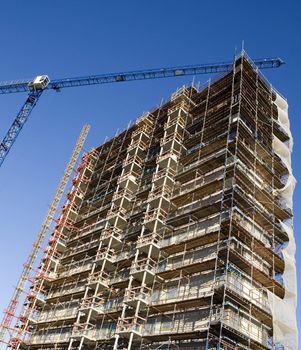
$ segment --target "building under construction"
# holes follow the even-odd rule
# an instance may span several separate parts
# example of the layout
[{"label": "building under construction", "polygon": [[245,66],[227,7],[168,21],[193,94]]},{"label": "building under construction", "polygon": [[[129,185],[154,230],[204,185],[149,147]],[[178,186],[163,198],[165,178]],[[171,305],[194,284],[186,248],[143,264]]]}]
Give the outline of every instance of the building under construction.
[{"label": "building under construction", "polygon": [[235,349],[297,349],[295,321],[295,246],[292,228],[292,196],[294,181],[290,165],[292,143],[287,112],[287,103],[264,78],[248,57],[242,53],[233,64],[233,70],[212,81],[202,88],[184,87],[175,92],[168,101],[153,111],[143,115],[127,129],[84,156],[56,226],[53,232],[17,323],[17,330],[9,345],[13,349],[54,349],[58,350],[89,349],[119,350],[130,349],[160,350]]}]

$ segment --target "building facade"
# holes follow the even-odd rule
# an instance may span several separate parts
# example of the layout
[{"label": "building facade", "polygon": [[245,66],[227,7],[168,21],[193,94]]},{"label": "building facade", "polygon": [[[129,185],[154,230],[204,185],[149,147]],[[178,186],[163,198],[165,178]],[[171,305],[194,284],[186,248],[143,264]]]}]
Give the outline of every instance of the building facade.
[{"label": "building facade", "polygon": [[159,108],[140,117],[135,124],[84,156],[61,214],[53,233],[17,324],[17,333],[11,342],[12,349],[55,349],[59,350],[88,349],[163,349],[197,350],[202,349],[290,349],[290,344],[294,344],[294,315],[285,339],[279,311],[284,306],[294,314],[295,286],[287,287],[285,274],[294,274],[294,240],[291,229],[292,213],[291,196],[294,184],[290,166],[291,137],[288,124],[286,102],[265,80],[244,54],[235,59],[232,71],[213,81],[199,91],[194,87],[184,87],[173,94],[170,100]]}]

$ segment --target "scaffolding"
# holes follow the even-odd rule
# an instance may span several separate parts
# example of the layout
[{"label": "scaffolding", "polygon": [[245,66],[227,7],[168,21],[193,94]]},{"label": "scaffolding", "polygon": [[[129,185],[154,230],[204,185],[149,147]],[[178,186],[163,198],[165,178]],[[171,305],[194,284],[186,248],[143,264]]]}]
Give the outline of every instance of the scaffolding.
[{"label": "scaffolding", "polygon": [[[12,349],[55,349],[59,350],[92,349],[116,350],[133,349],[229,350],[240,349],[297,349],[295,318],[295,284],[289,282],[288,273],[294,274],[294,240],[291,226],[292,218],[291,196],[294,185],[290,164],[292,138],[289,129],[286,102],[271,86],[244,52],[233,61],[233,70],[210,81],[200,89],[185,86],[176,91],[169,100],[150,112],[145,113],[125,130],[85,156],[44,257],[32,288],[43,294],[41,300],[28,298],[17,326],[24,337],[10,340]],[[291,309],[291,321],[285,330],[275,303]]]}]

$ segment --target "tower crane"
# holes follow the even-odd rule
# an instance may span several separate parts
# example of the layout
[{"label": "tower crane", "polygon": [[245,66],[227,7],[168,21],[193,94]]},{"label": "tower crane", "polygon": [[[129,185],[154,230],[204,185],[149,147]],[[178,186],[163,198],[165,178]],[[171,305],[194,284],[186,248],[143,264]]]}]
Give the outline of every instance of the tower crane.
[{"label": "tower crane", "polygon": [[[27,80],[19,82],[4,83],[0,83],[0,94],[6,94],[23,92],[28,94],[25,102],[22,106],[11,126],[0,144],[0,166],[1,166],[27,120],[30,114],[36,105],[43,92],[47,90],[52,90],[59,91],[63,88],[112,83],[140,80],[163,78],[214,73],[220,73],[230,71],[233,67],[233,62],[220,62],[222,63],[202,64],[154,69],[149,69],[116,73],[93,75],[71,78],[67,78],[50,80],[47,75],[42,75],[38,76],[32,80]],[[274,68],[280,67],[284,62],[279,58],[267,58],[263,59],[256,59],[252,61],[259,69]]]}]

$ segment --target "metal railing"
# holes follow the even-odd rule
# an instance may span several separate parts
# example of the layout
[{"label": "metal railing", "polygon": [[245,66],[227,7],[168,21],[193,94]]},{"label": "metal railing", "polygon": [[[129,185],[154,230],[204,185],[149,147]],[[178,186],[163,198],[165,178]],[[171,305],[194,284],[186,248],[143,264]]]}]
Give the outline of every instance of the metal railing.
[{"label": "metal railing", "polygon": [[85,261],[85,260],[78,262],[73,263],[64,267],[65,271],[62,271],[58,273],[58,278],[60,278],[68,276],[68,277],[74,274],[81,273],[87,271],[91,269],[93,264],[93,260],[91,257],[90,259]]},{"label": "metal railing", "polygon": [[146,222],[150,222],[154,220],[158,220],[163,221],[165,220],[168,214],[164,210],[160,208],[155,208],[157,209],[153,209],[145,213],[145,217],[144,221]]},{"label": "metal railing", "polygon": [[162,238],[158,233],[151,233],[146,235],[140,236],[139,236],[137,241],[136,248],[139,249],[139,247],[145,246],[145,245],[149,244],[153,244],[158,245],[160,242]]},{"label": "metal railing", "polygon": [[150,258],[144,258],[133,262],[130,269],[130,273],[133,274],[145,271],[148,271],[155,274],[157,263],[156,261]]},{"label": "metal railing", "polygon": [[137,301],[139,300],[144,302],[148,304],[150,300],[152,290],[151,289],[151,288],[144,286],[140,286],[138,287],[127,289],[125,290],[124,301],[125,303],[133,301]]},{"label": "metal railing", "polygon": [[70,329],[69,331],[65,332],[58,332],[56,333],[48,331],[42,334],[36,333],[35,333],[29,337],[29,343],[32,344],[52,344],[64,342],[68,342],[72,334]]},{"label": "metal railing", "polygon": [[134,316],[132,317],[120,318],[118,321],[117,326],[116,333],[126,333],[131,332],[133,331],[137,333],[141,336],[144,328],[145,320],[144,318],[138,316]]},{"label": "metal railing", "polygon": [[95,261],[99,261],[106,260],[113,262],[115,262],[116,258],[116,254],[115,250],[111,249],[104,248],[104,249],[98,251],[95,257]]},{"label": "metal railing", "polygon": [[108,286],[109,285],[110,275],[104,271],[101,271],[94,273],[89,276],[88,280],[88,284],[101,283]]}]

